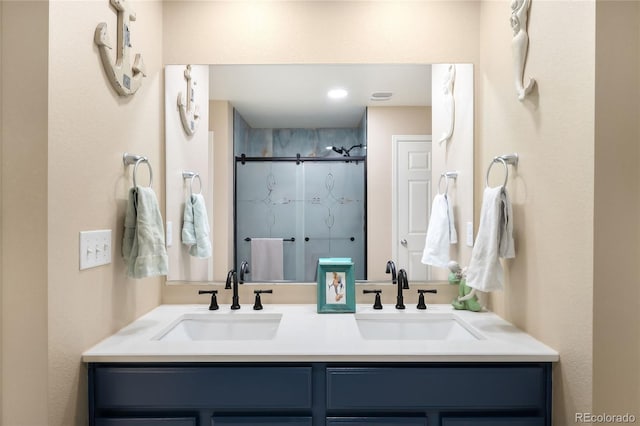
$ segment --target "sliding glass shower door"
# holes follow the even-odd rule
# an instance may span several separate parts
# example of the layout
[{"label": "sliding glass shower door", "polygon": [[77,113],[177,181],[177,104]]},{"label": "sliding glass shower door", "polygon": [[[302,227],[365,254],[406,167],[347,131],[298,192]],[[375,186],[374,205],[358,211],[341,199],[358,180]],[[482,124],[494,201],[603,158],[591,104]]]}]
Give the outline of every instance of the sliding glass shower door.
[{"label": "sliding glass shower door", "polygon": [[[251,262],[251,239],[256,238],[283,238],[283,272],[285,281],[316,281],[316,261],[321,257],[350,257],[354,261],[356,279],[366,279],[366,214],[365,161],[347,161],[343,158],[320,159],[306,158],[244,158],[237,158],[235,174],[235,261],[237,271],[242,261]],[[247,280],[251,281],[250,273]]]}]

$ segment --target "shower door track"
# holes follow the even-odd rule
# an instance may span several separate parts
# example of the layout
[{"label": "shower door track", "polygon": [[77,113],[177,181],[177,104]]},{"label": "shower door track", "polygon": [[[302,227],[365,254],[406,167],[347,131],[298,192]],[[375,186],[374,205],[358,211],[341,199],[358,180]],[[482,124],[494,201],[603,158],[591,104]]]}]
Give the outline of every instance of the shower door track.
[{"label": "shower door track", "polygon": [[295,162],[298,164],[305,162],[320,162],[324,161],[335,162],[364,162],[367,158],[363,156],[357,156],[325,157],[303,157],[298,154],[294,157],[249,157],[243,154],[235,157],[236,162],[243,164],[247,162]]}]

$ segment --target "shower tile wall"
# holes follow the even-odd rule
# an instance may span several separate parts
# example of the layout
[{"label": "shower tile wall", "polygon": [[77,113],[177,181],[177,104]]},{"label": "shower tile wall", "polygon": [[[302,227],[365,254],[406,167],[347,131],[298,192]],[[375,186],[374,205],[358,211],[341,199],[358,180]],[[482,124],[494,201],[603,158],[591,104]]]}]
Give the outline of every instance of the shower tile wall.
[{"label": "shower tile wall", "polygon": [[[295,157],[298,153],[303,157],[324,157],[333,156],[338,157],[341,155],[325,148],[331,146],[350,148],[355,145],[362,144],[366,146],[366,114],[362,119],[357,127],[351,128],[289,129],[272,129],[252,128],[236,110],[234,110],[234,155],[244,154],[248,157]],[[355,148],[349,153],[353,156],[366,156],[366,150],[362,148]]]}]

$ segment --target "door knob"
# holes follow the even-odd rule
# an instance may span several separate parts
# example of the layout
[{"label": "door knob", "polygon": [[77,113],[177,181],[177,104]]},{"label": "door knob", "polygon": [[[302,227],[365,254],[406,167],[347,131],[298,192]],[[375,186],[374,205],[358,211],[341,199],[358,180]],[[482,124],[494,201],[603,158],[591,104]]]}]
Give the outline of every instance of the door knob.
[{"label": "door knob", "polygon": [[408,243],[406,239],[401,239],[400,241],[401,245],[406,246],[407,246]]}]

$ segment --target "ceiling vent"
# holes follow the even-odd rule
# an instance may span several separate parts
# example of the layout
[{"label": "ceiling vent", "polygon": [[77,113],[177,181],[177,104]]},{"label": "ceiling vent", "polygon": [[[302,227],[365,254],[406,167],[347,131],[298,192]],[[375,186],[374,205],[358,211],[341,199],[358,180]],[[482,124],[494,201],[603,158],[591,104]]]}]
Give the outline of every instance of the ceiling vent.
[{"label": "ceiling vent", "polygon": [[385,92],[381,91],[379,92],[373,92],[370,97],[371,102],[372,101],[387,101],[391,99],[394,93],[390,92]]}]

